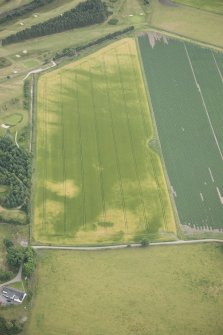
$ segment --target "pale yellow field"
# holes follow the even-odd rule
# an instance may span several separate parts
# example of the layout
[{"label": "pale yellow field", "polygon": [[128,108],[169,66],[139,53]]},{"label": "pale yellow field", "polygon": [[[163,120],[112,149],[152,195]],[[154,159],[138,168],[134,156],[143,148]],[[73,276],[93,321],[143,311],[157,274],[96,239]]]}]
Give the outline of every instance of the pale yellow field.
[{"label": "pale yellow field", "polygon": [[127,38],[116,42],[85,58],[43,75],[38,82],[38,97],[36,150],[36,172],[33,234],[35,241],[45,243],[80,244],[126,242],[134,241],[152,233],[162,232],[173,237],[176,232],[175,221],[160,158],[148,145],[149,141],[154,135],[144,84],[139,62],[135,39]]}]

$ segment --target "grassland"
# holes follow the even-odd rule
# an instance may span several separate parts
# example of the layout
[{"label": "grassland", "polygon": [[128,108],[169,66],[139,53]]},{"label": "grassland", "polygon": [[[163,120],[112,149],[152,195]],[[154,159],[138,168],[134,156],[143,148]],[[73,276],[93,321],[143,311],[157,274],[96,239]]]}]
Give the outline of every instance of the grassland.
[{"label": "grassland", "polygon": [[1,13],[6,12],[10,10],[12,10],[19,7],[23,5],[25,5],[31,2],[31,0],[18,0],[10,1],[0,0],[0,11]]},{"label": "grassland", "polygon": [[123,1],[118,13],[117,17],[119,18],[121,24],[125,23],[128,24],[136,24],[143,23],[146,21],[147,17],[145,9],[147,8],[141,4],[143,3],[137,0],[134,0],[130,1],[126,0],[124,1]]},{"label": "grassland", "polygon": [[129,241],[139,239],[146,234],[152,234],[158,231],[175,232],[174,219],[159,156],[149,146],[153,133],[146,95],[142,78],[134,39],[124,39],[111,45],[88,57],[42,76],[38,84],[38,100],[36,125],[36,176],[33,235],[36,241],[63,243],[84,243]]},{"label": "grassland", "polygon": [[200,10],[193,7],[186,6],[180,7],[175,7],[162,5],[158,0],[151,0],[151,14],[149,18],[149,25],[153,27],[183,36],[196,40],[221,47],[223,47],[222,31],[223,23],[223,16],[213,13],[205,11]]},{"label": "grassland", "polygon": [[223,14],[223,2],[220,0],[174,0],[175,3],[182,4],[205,10],[216,13]]},{"label": "grassland", "polygon": [[150,334],[183,335],[211,334],[222,335],[223,323],[220,312],[223,308],[222,257],[222,249],[218,246],[212,245],[198,246],[166,247],[159,247],[144,249],[130,249],[119,251],[89,253],[57,251],[44,252],[40,254],[31,319],[24,334],[40,335],[44,332],[50,335],[65,333],[69,335],[115,335],[146,335]]},{"label": "grassland", "polygon": [[147,35],[139,37],[139,42],[145,74],[148,84],[165,162],[180,218],[181,224],[196,227],[209,227],[222,230],[223,226],[222,218],[223,214],[222,198],[223,192],[222,186],[223,174],[223,140],[221,128],[223,121],[221,108],[223,104],[222,83],[223,54],[191,44],[169,39],[165,41],[161,40],[155,42],[155,46],[151,46]]}]

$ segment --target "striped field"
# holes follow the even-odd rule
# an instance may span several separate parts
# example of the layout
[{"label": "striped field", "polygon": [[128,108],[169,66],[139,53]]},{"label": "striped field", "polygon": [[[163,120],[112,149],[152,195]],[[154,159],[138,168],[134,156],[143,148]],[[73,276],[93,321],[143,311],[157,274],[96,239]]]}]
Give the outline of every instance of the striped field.
[{"label": "striped field", "polygon": [[222,109],[223,103],[223,54],[218,52],[181,41],[173,40],[151,33],[139,37],[139,42],[144,69],[149,88],[154,113],[166,166],[181,223],[186,227],[208,231],[214,230],[218,231],[223,229],[223,117]]},{"label": "striped field", "polygon": [[159,232],[175,233],[175,223],[159,156],[150,147],[150,141],[153,137],[153,133],[149,110],[134,39],[128,38],[115,43],[92,55],[40,77],[38,84],[36,127],[36,163],[33,234],[35,241],[72,244],[135,241]]}]

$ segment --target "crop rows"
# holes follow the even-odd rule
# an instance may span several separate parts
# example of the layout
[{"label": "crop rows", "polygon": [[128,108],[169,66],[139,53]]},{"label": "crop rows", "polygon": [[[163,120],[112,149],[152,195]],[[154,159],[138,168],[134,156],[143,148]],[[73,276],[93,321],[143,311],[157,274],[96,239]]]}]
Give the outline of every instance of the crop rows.
[{"label": "crop rows", "polygon": [[156,225],[156,232],[160,227],[167,231],[174,231],[172,212],[158,156],[150,149],[148,144],[152,134],[152,129],[142,78],[140,74],[135,45],[132,40],[128,40],[115,47],[110,47],[109,52],[101,52],[100,57],[94,56],[85,59],[76,66],[69,68],[65,67],[41,78],[39,85],[39,94],[38,121],[42,126],[37,131],[37,162],[36,183],[37,191],[36,202],[37,206],[35,217],[37,236],[41,239],[86,242],[84,235],[90,241],[98,241],[118,239],[130,240],[136,238],[137,234],[143,234],[151,224]]},{"label": "crop rows", "polygon": [[223,54],[188,43],[169,39],[167,45],[160,39],[152,48],[146,35],[139,37],[139,43],[145,75],[148,83],[154,114],[156,121],[166,167],[181,223],[182,225],[194,228],[210,230],[223,228],[223,207],[222,203],[223,187],[223,139],[222,130],[223,118],[222,114],[223,98],[222,90]]}]

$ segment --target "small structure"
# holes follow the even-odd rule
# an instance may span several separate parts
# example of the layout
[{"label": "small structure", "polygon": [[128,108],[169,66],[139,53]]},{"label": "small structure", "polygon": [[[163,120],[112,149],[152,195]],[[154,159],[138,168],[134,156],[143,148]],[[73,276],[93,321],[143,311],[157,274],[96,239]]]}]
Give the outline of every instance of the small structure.
[{"label": "small structure", "polygon": [[12,301],[13,302],[18,303],[22,303],[25,297],[26,297],[26,293],[22,291],[18,290],[14,288],[6,287],[4,286],[2,289],[2,295],[6,298]]}]

